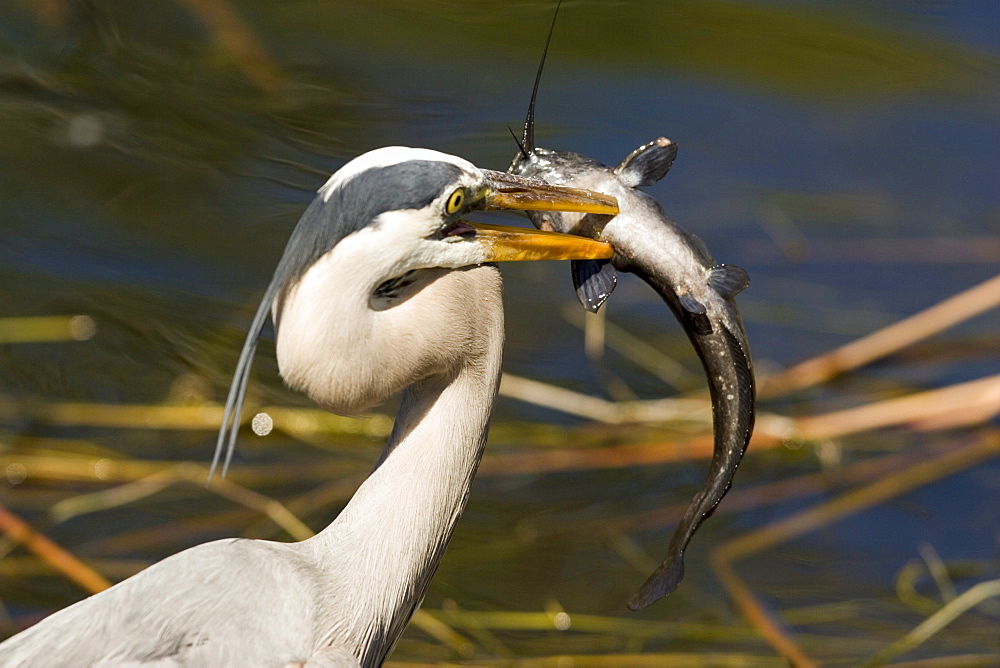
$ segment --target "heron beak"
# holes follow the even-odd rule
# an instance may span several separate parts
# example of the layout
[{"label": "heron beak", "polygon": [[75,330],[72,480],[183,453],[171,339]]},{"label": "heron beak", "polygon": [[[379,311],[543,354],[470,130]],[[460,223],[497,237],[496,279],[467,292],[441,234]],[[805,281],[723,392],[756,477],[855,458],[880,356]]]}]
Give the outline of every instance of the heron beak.
[{"label": "heron beak", "polygon": [[543,231],[527,228],[501,226],[461,221],[461,224],[468,225],[473,236],[483,247],[486,262],[510,261],[560,260],[607,259],[614,255],[614,251],[610,244],[593,240],[586,237]]},{"label": "heron beak", "polygon": [[489,170],[482,170],[487,177],[486,192],[478,207],[484,210],[506,210],[510,209],[525,210],[574,212],[614,215],[620,213],[616,197],[588,190],[550,184],[542,180]]}]

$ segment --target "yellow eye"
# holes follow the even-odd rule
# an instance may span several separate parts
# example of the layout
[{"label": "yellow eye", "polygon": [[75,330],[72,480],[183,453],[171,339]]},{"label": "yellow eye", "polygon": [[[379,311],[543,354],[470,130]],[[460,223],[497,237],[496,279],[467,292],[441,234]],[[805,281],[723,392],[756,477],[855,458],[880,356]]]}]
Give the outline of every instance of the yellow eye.
[{"label": "yellow eye", "polygon": [[463,187],[458,187],[449,197],[446,206],[446,214],[453,214],[459,211],[465,203],[465,192]]}]

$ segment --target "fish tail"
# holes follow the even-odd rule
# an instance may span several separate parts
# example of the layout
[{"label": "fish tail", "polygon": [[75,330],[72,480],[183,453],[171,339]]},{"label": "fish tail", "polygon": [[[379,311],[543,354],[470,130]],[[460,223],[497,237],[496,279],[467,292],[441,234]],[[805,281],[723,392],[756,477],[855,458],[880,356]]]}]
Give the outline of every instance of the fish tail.
[{"label": "fish tail", "polygon": [[[731,402],[727,397],[730,392],[723,392],[714,386],[719,375],[711,368],[715,364],[706,357],[702,357],[712,387],[713,415],[715,446],[709,474],[704,488],[696,495],[673,533],[665,560],[647,580],[628,604],[629,609],[637,610],[645,607],[675,590],[684,576],[683,554],[689,542],[701,523],[711,515],[730,487],[733,476],[750,440],[754,422],[755,384],[751,363],[736,335],[722,325],[721,330],[736,375],[724,374],[735,382],[736,386]],[[702,345],[692,336],[695,345],[702,353]]]},{"label": "fish tail", "polygon": [[671,593],[678,587],[684,576],[683,550],[664,561],[649,577],[627,604],[628,608],[633,611],[637,611],[647,607],[659,599]]}]

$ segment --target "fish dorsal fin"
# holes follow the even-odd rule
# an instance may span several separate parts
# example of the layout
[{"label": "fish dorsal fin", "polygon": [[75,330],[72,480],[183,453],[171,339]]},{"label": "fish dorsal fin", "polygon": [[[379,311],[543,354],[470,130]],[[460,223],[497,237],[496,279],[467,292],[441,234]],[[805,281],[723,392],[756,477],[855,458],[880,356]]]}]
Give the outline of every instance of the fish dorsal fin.
[{"label": "fish dorsal fin", "polygon": [[613,170],[629,187],[652,186],[662,178],[669,170],[677,154],[677,145],[663,136],[653,141],[638,147],[621,161]]},{"label": "fish dorsal fin", "polygon": [[580,302],[589,312],[596,313],[613,291],[617,282],[617,272],[609,260],[574,260],[571,264],[573,282]]},{"label": "fish dorsal fin", "polygon": [[732,299],[750,284],[750,280],[746,271],[739,266],[733,265],[720,264],[712,267],[708,273],[708,283],[722,298]]}]

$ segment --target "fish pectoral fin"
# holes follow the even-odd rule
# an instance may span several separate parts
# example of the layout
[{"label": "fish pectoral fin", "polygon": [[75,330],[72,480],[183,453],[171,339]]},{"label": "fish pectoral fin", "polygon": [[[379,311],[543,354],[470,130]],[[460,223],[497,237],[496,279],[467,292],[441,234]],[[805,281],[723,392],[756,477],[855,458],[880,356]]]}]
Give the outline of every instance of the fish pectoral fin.
[{"label": "fish pectoral fin", "polygon": [[684,310],[692,314],[699,315],[704,315],[707,311],[706,307],[700,302],[693,297],[687,294],[677,297]]},{"label": "fish pectoral fin", "polygon": [[613,291],[617,282],[617,272],[609,260],[573,260],[571,264],[572,280],[579,299],[584,308],[590,312],[596,313]]},{"label": "fish pectoral fin", "polygon": [[677,145],[663,136],[653,141],[638,147],[621,161],[613,170],[629,187],[652,186],[662,178],[669,170],[677,154]]},{"label": "fish pectoral fin", "polygon": [[699,335],[711,335],[714,329],[711,320],[707,314],[707,307],[689,294],[678,295],[678,300],[685,313],[681,321],[687,331]]},{"label": "fish pectoral fin", "polygon": [[710,286],[721,296],[726,299],[732,299],[750,284],[750,280],[746,271],[739,266],[733,265],[720,264],[712,267],[709,271],[707,280]]}]

